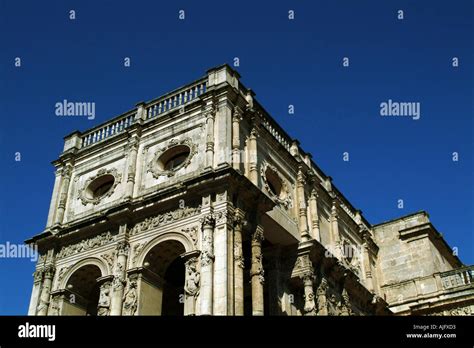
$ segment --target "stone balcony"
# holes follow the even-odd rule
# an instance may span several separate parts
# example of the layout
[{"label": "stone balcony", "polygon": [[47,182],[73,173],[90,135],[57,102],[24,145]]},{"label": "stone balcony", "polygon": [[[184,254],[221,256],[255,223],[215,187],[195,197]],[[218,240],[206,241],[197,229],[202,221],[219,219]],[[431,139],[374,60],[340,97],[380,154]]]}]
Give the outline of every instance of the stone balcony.
[{"label": "stone balcony", "polygon": [[[439,312],[451,307],[462,307],[462,303],[468,304],[466,308],[474,307],[474,266],[471,265],[444,272],[440,272],[424,277],[420,277],[400,283],[381,287],[386,300],[390,305],[391,310],[395,313],[402,314],[431,314]],[[469,313],[473,313],[469,308]]]}]

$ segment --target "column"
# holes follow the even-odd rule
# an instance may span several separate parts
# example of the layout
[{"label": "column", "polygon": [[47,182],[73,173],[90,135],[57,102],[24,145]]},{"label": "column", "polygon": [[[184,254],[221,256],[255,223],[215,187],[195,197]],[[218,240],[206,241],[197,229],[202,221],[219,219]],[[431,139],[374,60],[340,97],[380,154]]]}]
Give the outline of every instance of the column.
[{"label": "column", "polygon": [[328,286],[326,278],[323,276],[319,285],[317,289],[317,315],[326,316],[328,315],[327,298],[327,292]]},{"label": "column", "polygon": [[200,311],[201,315],[213,315],[213,271],[214,255],[213,244],[215,220],[211,213],[201,218],[202,226],[202,242],[201,265],[201,278],[200,301]]},{"label": "column", "polygon": [[249,163],[249,178],[251,182],[255,185],[258,185],[258,181],[257,158],[257,139],[258,133],[257,126],[253,125],[252,129],[251,129],[248,141]]},{"label": "column", "polygon": [[369,239],[370,238],[367,233],[363,235],[363,237],[364,241],[362,246],[363,250],[363,263],[365,275],[365,280],[367,289],[372,292],[374,291],[374,286],[372,272],[372,265],[370,256]]},{"label": "column", "polygon": [[38,305],[37,315],[47,315],[49,305],[50,301],[50,295],[52,284],[52,280],[54,276],[55,271],[54,267],[52,265],[45,267],[44,274],[44,279],[41,293],[39,307]]},{"label": "column", "polygon": [[338,224],[338,205],[337,200],[335,197],[332,202],[331,215],[330,219],[331,221],[330,227],[331,231],[331,244],[332,250],[336,250],[339,247],[340,239]]},{"label": "column", "polygon": [[206,112],[205,110],[206,124],[206,168],[213,168],[214,156],[214,125],[216,110],[215,104],[211,104]]},{"label": "column", "polygon": [[235,170],[240,171],[241,154],[240,153],[240,122],[242,118],[242,114],[239,107],[235,107],[232,119],[232,165]]},{"label": "column", "polygon": [[318,189],[316,185],[312,190],[311,193],[309,202],[311,218],[311,224],[313,236],[313,238],[317,240],[317,241],[321,241],[320,232],[319,218],[318,213],[318,207],[317,203],[318,193]]},{"label": "column", "polygon": [[311,239],[311,238],[308,232],[308,227],[306,203],[305,194],[305,178],[301,166],[298,170],[297,179],[297,199],[298,205],[299,225],[299,229],[301,237],[301,242],[305,242]]},{"label": "column", "polygon": [[63,168],[62,173],[62,179],[59,200],[58,207],[55,222],[55,224],[61,224],[63,221],[64,214],[69,188],[70,178],[71,176],[72,166],[68,164]]},{"label": "column", "polygon": [[48,214],[47,225],[46,227],[50,227],[55,221],[55,216],[57,212],[58,201],[59,197],[59,193],[61,181],[61,171],[56,169],[55,174],[55,178],[53,191]]},{"label": "column", "polygon": [[126,188],[125,199],[129,199],[133,197],[134,184],[135,182],[136,166],[138,147],[138,140],[136,137],[132,137],[127,145],[128,160],[127,161],[127,179]]},{"label": "column", "polygon": [[125,241],[120,241],[117,245],[117,256],[115,268],[114,273],[114,277],[112,283],[112,291],[110,309],[110,315],[122,315],[122,308],[124,292],[124,289],[126,282],[125,278],[127,261],[129,249],[129,244]]},{"label": "column", "polygon": [[43,279],[43,270],[36,270],[33,275],[34,279],[34,281],[30,302],[28,313],[28,315],[35,315],[38,304],[39,299],[41,292],[41,283]]},{"label": "column", "polygon": [[262,254],[261,245],[264,238],[263,233],[263,227],[258,223],[254,232],[252,235],[251,244],[251,254],[252,260],[250,274],[251,279],[252,299],[252,315],[257,316],[262,316],[264,313],[264,291],[263,287],[264,281],[263,256]]},{"label": "column", "polygon": [[244,315],[244,273],[243,275],[244,267],[244,262],[242,244],[242,230],[245,223],[241,215],[237,212],[234,222],[234,315],[240,316]]},{"label": "column", "polygon": [[313,285],[314,277],[313,273],[309,272],[307,272],[301,276],[302,281],[303,279],[304,293],[304,307],[305,315],[311,316],[316,314],[316,306],[315,302]]}]

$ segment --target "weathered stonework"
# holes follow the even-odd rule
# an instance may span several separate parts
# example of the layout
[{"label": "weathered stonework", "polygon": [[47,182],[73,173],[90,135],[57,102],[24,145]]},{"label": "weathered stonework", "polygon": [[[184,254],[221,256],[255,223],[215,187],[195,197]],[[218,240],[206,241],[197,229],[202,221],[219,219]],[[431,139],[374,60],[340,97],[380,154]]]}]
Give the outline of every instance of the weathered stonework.
[{"label": "weathered stonework", "polygon": [[257,101],[253,92],[242,85],[237,71],[225,65],[209,70],[206,76],[186,86],[146,103],[142,102],[130,111],[83,133],[75,132],[66,137],[64,151],[55,162],[56,176],[46,229],[26,242],[37,244],[40,254],[35,272],[29,315],[331,315],[472,315],[474,311],[473,268],[462,265],[423,212],[375,225],[370,224],[350,203],[300,146],[297,140],[290,138]]}]

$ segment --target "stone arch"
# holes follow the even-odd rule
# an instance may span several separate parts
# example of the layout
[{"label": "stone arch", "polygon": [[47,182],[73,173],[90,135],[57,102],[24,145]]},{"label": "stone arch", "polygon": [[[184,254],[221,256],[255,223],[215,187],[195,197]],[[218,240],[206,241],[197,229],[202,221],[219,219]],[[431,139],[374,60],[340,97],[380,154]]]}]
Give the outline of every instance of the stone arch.
[{"label": "stone arch", "polygon": [[138,297],[141,304],[140,314],[151,315],[166,315],[179,316],[189,312],[184,303],[185,293],[184,288],[185,284],[186,272],[185,260],[184,255],[195,250],[195,246],[190,237],[183,233],[179,232],[167,232],[158,236],[147,243],[137,259],[137,265],[141,270],[142,274],[138,285],[139,291]]},{"label": "stone arch", "polygon": [[181,232],[177,232],[173,231],[174,232],[167,232],[160,235],[149,241],[145,246],[137,259],[137,266],[143,266],[145,258],[150,251],[152,249],[159,244],[166,241],[172,240],[180,242],[184,247],[186,253],[196,250],[193,241],[185,234]]},{"label": "stone arch", "polygon": [[84,259],[74,264],[67,272],[63,278],[58,286],[58,289],[65,289],[66,285],[73,274],[78,270],[84,266],[91,265],[97,266],[100,270],[101,274],[101,276],[104,276],[108,274],[108,268],[104,261],[98,258],[94,257],[90,257],[85,259]]}]

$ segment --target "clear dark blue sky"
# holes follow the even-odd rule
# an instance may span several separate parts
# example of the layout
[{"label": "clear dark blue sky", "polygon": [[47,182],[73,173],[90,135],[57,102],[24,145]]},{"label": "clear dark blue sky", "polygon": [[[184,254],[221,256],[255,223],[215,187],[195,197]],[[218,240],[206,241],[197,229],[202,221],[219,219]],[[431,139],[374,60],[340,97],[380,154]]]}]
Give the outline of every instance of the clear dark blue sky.
[{"label": "clear dark blue sky", "polygon": [[[459,247],[459,256],[467,264],[474,264],[473,240],[473,1],[377,1],[268,1],[269,6],[260,1],[48,1],[0,0],[0,116],[1,169],[0,174],[0,243],[19,243],[43,230],[45,225],[54,178],[51,162],[60,154],[63,144],[62,137],[77,129],[85,130],[133,107],[138,101],[151,99],[202,76],[208,68],[225,63],[233,64],[233,57],[239,57],[242,82],[256,92],[257,98],[292,137],[299,139],[303,148],[313,154],[314,159],[356,208],[361,209],[372,224],[420,210],[428,211],[432,221],[451,246]],[[0,259],[0,314],[27,314],[34,263],[24,259]],[[407,118],[384,118],[379,115],[379,104],[388,100],[421,102],[421,119],[417,121]],[[96,119],[57,117],[54,113],[54,104],[63,100],[96,102]],[[131,57],[131,68],[123,67],[123,57]],[[404,9],[405,20],[397,20],[397,9]],[[342,67],[342,57],[350,57],[350,67]],[[459,68],[451,67],[452,57],[459,57]],[[186,20],[178,20],[179,9],[185,9]],[[288,115],[288,104],[295,105],[295,115]],[[295,21],[288,20],[289,9],[295,10]],[[15,69],[14,58],[20,56],[22,66]],[[73,22],[67,15],[72,8],[77,12]],[[452,162],[452,152],[459,152],[459,162]],[[404,199],[404,209],[397,209],[397,199]],[[15,162],[14,152],[21,152],[21,162]],[[349,151],[350,161],[344,162],[341,155]]]}]

